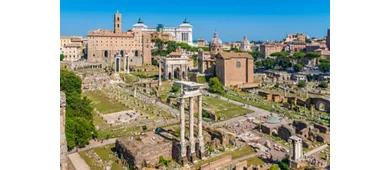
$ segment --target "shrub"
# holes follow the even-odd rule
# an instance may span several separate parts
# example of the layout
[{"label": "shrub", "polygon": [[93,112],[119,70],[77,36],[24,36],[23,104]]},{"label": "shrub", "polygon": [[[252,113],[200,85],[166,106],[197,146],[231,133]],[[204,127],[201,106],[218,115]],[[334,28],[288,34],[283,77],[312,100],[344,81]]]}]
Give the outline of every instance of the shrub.
[{"label": "shrub", "polygon": [[326,81],[321,81],[319,85],[319,87],[324,88],[328,88],[328,82]]},{"label": "shrub", "polygon": [[301,79],[298,83],[298,87],[301,88],[305,87],[306,85],[306,81],[302,80]]}]

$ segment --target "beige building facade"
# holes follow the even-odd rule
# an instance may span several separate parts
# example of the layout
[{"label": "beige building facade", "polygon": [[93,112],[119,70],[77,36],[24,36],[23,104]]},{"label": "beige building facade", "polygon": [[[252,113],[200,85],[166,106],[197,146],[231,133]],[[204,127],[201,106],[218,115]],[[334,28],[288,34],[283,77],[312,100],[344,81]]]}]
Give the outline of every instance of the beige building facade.
[{"label": "beige building facade", "polygon": [[131,31],[122,32],[122,15],[118,12],[114,14],[114,30],[95,30],[88,32],[88,61],[95,62],[101,62],[108,66],[114,67],[119,56],[120,63],[120,67],[130,66],[151,65],[151,33],[144,33],[140,31]]},{"label": "beige building facade", "polygon": [[80,60],[83,55],[83,47],[80,45],[73,44],[69,44],[62,47],[62,49],[64,57],[63,61],[76,61]]}]

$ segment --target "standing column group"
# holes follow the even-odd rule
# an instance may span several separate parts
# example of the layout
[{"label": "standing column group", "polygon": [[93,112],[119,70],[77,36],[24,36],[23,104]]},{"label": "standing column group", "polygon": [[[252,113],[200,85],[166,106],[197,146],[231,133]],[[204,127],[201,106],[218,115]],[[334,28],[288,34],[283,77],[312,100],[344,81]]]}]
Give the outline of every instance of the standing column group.
[{"label": "standing column group", "polygon": [[194,97],[189,97],[189,133],[190,155],[187,156],[187,148],[185,138],[185,122],[184,101],[184,97],[180,98],[180,129],[180,137],[181,153],[182,163],[185,165],[188,157],[193,163],[196,158],[196,156],[198,155],[199,158],[204,159],[204,138],[202,134],[202,96],[200,95],[198,96],[198,137],[197,137],[199,144],[198,153],[197,155],[196,153],[196,143],[194,136]]}]

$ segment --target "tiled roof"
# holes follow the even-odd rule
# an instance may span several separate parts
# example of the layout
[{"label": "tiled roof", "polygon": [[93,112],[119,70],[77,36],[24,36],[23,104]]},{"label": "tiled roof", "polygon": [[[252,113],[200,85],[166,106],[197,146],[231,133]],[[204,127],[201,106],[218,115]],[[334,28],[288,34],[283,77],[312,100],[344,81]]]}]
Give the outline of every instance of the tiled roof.
[{"label": "tiled roof", "polygon": [[218,58],[228,59],[233,58],[246,58],[253,59],[253,57],[248,53],[243,52],[239,53],[235,52],[219,52],[221,53],[217,53],[219,54],[215,56]]}]

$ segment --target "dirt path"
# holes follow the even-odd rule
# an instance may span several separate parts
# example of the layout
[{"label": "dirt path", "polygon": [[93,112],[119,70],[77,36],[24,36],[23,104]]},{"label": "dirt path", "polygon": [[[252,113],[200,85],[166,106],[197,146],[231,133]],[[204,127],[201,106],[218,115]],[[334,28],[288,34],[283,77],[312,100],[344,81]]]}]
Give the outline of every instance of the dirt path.
[{"label": "dirt path", "polygon": [[68,156],[70,161],[75,169],[76,170],[90,170],[90,168],[87,163],[83,160],[77,152],[75,153],[69,154]]}]

